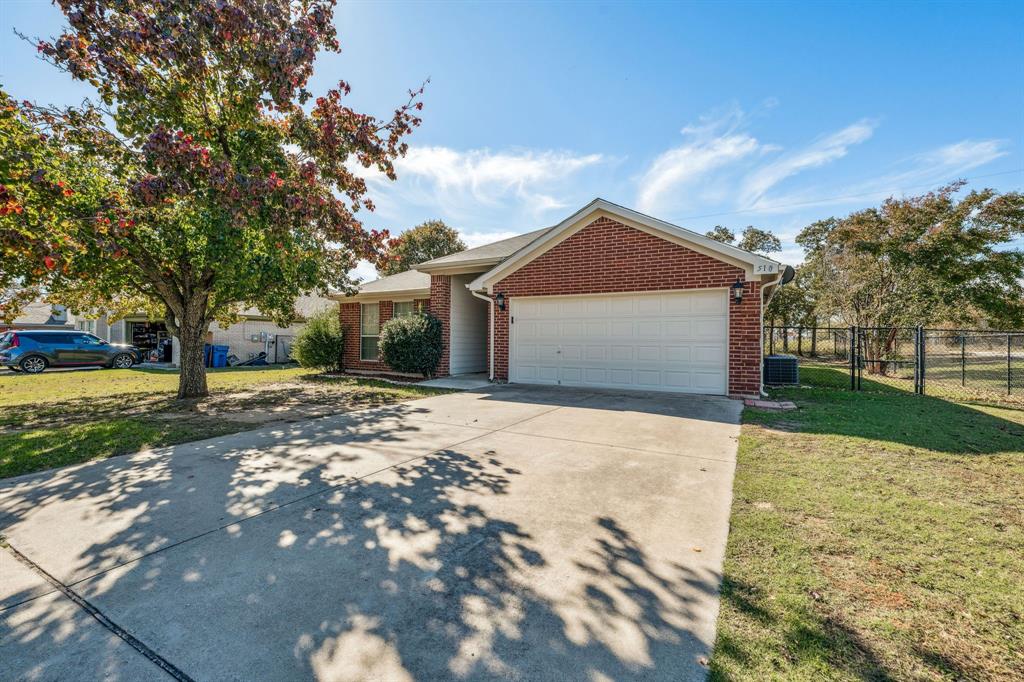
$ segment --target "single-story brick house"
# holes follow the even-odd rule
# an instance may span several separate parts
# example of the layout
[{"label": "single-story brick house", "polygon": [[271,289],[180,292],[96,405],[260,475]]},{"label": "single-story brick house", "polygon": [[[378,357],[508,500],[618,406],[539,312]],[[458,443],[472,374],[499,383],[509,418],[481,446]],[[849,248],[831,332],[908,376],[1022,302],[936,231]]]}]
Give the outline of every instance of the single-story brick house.
[{"label": "single-story brick house", "polygon": [[762,387],[762,310],[779,283],[783,267],[777,262],[598,198],[557,225],[422,263],[413,270],[362,285],[356,295],[339,297],[341,321],[346,331],[344,362],[347,371],[382,373],[390,371],[377,357],[377,337],[381,324],[396,316],[424,310],[441,319],[445,349],[437,372],[439,376],[485,372],[493,381],[602,387],[745,396],[758,395]]}]

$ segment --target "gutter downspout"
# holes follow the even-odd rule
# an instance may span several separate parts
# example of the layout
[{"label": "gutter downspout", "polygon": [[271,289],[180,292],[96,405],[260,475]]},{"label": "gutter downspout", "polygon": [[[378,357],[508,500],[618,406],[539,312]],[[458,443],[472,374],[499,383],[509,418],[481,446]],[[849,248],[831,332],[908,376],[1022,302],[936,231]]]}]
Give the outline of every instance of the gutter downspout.
[{"label": "gutter downspout", "polygon": [[489,350],[488,354],[489,366],[489,381],[494,382],[494,302],[492,298],[488,296],[475,291],[470,290],[470,293],[475,297],[488,302],[489,306],[489,323],[488,332]]},{"label": "gutter downspout", "polygon": [[[760,312],[760,353],[762,357],[760,383],[760,393],[763,397],[767,395],[763,382],[764,372],[764,326],[763,321],[765,309],[781,286],[780,282],[783,275],[781,270],[776,277],[767,285],[763,285],[760,292],[762,301]],[[765,291],[770,288],[769,294],[765,300]]]}]

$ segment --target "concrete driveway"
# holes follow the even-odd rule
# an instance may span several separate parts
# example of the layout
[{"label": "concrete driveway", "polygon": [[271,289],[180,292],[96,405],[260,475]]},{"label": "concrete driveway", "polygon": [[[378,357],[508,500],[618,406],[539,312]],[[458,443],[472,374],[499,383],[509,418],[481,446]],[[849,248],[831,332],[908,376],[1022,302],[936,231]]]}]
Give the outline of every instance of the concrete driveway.
[{"label": "concrete driveway", "polygon": [[561,680],[702,679],[713,639],[741,404],[722,398],[502,386],[259,430],[0,482],[0,527],[10,547],[0,549],[0,679],[388,680],[487,679]]}]

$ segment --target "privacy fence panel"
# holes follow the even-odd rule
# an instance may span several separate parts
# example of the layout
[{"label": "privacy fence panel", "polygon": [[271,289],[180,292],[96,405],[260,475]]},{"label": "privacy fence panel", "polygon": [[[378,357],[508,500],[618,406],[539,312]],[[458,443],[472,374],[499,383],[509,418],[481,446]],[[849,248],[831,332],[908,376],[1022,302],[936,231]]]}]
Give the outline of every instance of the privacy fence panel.
[{"label": "privacy fence panel", "polygon": [[846,388],[852,390],[898,390],[954,398],[990,397],[1024,402],[1024,330],[1006,331],[912,327],[769,327],[764,328],[764,350],[766,355],[792,355],[800,358],[800,381],[801,385]]}]

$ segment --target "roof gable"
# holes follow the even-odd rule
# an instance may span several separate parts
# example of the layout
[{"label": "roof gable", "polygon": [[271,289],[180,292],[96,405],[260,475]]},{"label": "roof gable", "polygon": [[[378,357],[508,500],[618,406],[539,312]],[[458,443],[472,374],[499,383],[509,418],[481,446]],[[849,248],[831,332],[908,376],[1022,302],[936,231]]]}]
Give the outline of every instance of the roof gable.
[{"label": "roof gable", "polygon": [[679,244],[696,251],[742,268],[748,276],[773,275],[780,273],[780,263],[731,245],[719,242],[693,231],[654,218],[598,198],[555,226],[541,233],[522,248],[470,283],[469,287],[474,290],[485,289],[522,267],[585,227],[598,217],[606,216],[621,223]]}]

